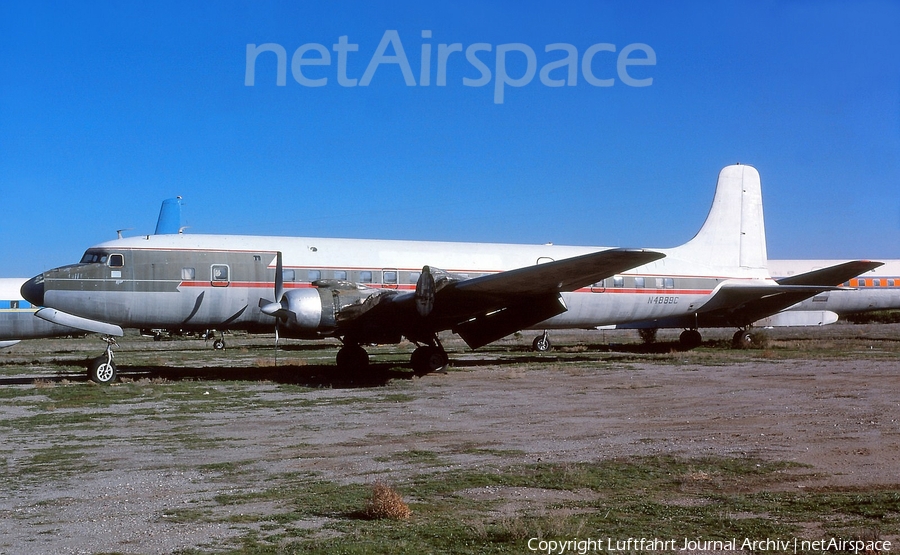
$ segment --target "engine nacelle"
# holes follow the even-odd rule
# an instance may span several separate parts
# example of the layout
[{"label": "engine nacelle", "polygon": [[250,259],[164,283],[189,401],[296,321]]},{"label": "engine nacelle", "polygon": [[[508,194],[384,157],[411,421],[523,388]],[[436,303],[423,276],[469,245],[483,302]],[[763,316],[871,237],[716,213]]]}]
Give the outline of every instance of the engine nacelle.
[{"label": "engine nacelle", "polygon": [[338,281],[323,281],[317,282],[317,287],[306,289],[293,289],[285,293],[282,304],[289,312],[285,325],[287,332],[301,338],[316,338],[334,335],[338,332],[343,315],[345,320],[352,314],[358,314],[366,308],[366,302],[385,291],[346,282]]}]

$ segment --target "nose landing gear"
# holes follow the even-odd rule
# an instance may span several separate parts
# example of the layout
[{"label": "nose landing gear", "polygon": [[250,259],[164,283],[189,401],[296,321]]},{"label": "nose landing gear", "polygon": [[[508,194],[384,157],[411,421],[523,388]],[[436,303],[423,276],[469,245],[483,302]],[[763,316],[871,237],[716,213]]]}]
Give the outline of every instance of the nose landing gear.
[{"label": "nose landing gear", "polygon": [[108,336],[101,337],[107,344],[106,350],[104,354],[90,361],[88,368],[88,377],[97,384],[108,384],[114,382],[117,378],[117,369],[113,360],[114,356],[112,347],[118,345],[114,337]]}]

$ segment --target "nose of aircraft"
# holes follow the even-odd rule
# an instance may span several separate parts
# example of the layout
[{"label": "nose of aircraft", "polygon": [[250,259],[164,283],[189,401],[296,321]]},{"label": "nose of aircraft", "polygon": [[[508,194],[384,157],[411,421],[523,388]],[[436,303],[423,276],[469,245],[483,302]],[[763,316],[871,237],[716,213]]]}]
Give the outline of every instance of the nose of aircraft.
[{"label": "nose of aircraft", "polygon": [[40,274],[24,283],[20,290],[23,298],[33,305],[40,306],[44,306],[44,279],[42,274]]}]

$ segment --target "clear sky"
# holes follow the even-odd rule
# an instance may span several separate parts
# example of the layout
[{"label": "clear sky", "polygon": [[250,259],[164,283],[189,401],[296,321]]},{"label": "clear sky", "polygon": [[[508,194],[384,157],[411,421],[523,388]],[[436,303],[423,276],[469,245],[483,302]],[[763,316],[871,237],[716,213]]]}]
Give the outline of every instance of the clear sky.
[{"label": "clear sky", "polygon": [[[117,229],[134,228],[126,234],[152,233],[162,199],[182,195],[187,233],[230,233],[647,247],[671,247],[692,238],[707,214],[720,168],[738,162],[755,166],[761,173],[770,258],[900,258],[900,2],[486,2],[482,1],[410,2],[51,2],[2,0],[0,12],[0,276],[31,276],[47,268],[77,261],[88,246],[114,238]],[[252,84],[248,84],[248,44],[285,50],[284,84],[280,86],[276,51],[256,52]]]}]

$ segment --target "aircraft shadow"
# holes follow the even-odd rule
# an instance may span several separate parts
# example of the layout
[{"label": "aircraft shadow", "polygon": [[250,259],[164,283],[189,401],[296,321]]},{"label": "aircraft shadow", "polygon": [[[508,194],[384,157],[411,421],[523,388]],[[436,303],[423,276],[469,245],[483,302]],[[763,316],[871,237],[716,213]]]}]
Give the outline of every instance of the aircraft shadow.
[{"label": "aircraft shadow", "polygon": [[[141,379],[179,381],[235,381],[268,382],[318,388],[367,388],[384,386],[392,380],[411,380],[418,377],[407,364],[387,363],[371,363],[366,371],[353,375],[340,372],[334,365],[272,366],[257,367],[235,366],[201,367],[195,366],[175,367],[169,366],[119,365],[118,372],[120,378],[135,380]],[[526,364],[545,364],[583,362],[603,362],[607,359],[597,354],[625,353],[634,355],[667,354],[686,350],[677,342],[659,342],[650,344],[592,344],[573,346],[560,346],[549,352],[537,353],[526,347],[483,352],[485,356],[477,357],[455,358],[451,352],[450,368],[469,368],[483,366],[510,366]],[[37,381],[54,382],[87,382],[88,378],[85,371],[73,371],[46,376],[32,377],[19,376],[0,378],[0,385],[29,385]],[[285,350],[314,350],[322,348],[316,345],[297,345]],[[53,360],[50,365],[72,366],[73,360]]]},{"label": "aircraft shadow", "polygon": [[120,378],[178,381],[239,381],[268,382],[316,388],[364,388],[385,386],[390,380],[403,379],[412,380],[417,376],[411,371],[400,370],[395,364],[370,364],[367,370],[358,374],[341,373],[334,365],[318,365],[262,367],[189,367],[149,366],[120,366],[118,370]]}]

